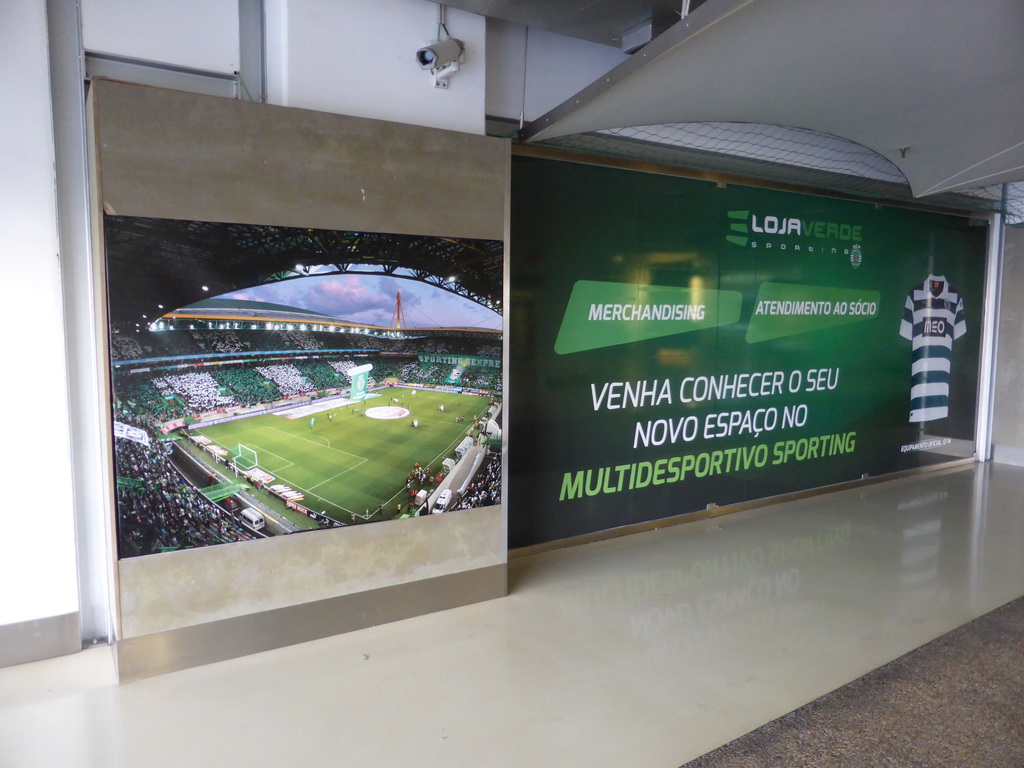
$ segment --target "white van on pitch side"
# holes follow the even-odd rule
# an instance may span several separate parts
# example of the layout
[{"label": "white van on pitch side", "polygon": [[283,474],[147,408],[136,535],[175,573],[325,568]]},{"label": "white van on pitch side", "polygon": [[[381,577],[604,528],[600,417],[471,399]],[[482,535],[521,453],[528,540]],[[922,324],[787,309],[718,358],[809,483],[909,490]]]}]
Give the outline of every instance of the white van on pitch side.
[{"label": "white van on pitch side", "polygon": [[256,531],[263,529],[265,526],[265,516],[260,512],[248,507],[243,507],[240,512],[243,524]]},{"label": "white van on pitch side", "polygon": [[447,489],[442,491],[433,504],[432,513],[436,514],[446,512],[452,500],[452,491]]}]

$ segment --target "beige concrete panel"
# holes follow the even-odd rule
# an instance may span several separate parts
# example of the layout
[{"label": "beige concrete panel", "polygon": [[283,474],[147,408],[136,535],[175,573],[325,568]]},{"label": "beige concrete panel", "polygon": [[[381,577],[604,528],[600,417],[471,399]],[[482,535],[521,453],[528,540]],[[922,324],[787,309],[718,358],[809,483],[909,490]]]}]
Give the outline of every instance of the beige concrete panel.
[{"label": "beige concrete panel", "polygon": [[[120,215],[506,240],[510,145],[504,140],[97,80],[92,87],[96,165],[92,172],[104,211]],[[117,563],[120,638],[131,675],[155,669],[151,661],[177,642],[181,652],[168,670],[211,660],[206,641],[217,637],[217,659],[502,595],[507,556],[504,509],[490,508],[127,559]],[[276,630],[284,615],[303,618],[285,634]],[[330,620],[310,621],[322,610],[331,612]]]},{"label": "beige concrete panel", "polygon": [[94,83],[105,210],[119,215],[474,238],[503,239],[509,141],[402,124],[308,111],[101,80]]},{"label": "beige concrete panel", "polygon": [[1006,227],[995,373],[995,397],[993,431],[993,443],[999,446],[1008,446],[1014,448],[1024,448],[1024,398],[1021,391],[1024,386],[1024,306],[1019,297],[1024,294],[1024,229]]},{"label": "beige concrete panel", "polygon": [[494,506],[390,522],[284,536],[256,542],[243,542],[120,560],[119,566],[122,639],[126,639],[373,590],[503,564],[507,562],[502,508]]}]

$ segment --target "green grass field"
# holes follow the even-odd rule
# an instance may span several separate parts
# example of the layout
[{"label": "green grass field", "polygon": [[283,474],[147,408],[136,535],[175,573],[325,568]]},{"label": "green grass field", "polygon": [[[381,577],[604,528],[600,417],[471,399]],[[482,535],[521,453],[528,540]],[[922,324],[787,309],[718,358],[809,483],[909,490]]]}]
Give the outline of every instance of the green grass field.
[{"label": "green grass field", "polygon": [[[397,387],[378,391],[381,396],[356,404],[317,413],[312,429],[309,416],[291,419],[275,414],[255,416],[196,430],[234,454],[239,443],[257,451],[259,467],[279,481],[306,495],[302,505],[346,523],[352,523],[352,512],[360,516],[384,503],[389,512],[400,502],[407,506],[406,479],[415,462],[431,468],[435,474],[442,469],[442,459],[454,456],[454,449],[466,435],[475,418],[486,411],[489,400],[485,397],[419,390],[415,396],[409,390]],[[400,397],[399,405],[413,412],[407,417],[389,421],[366,417],[365,409],[389,405],[391,397]],[[419,420],[419,428],[411,428],[413,417]],[[463,423],[456,422],[458,416],[466,417]],[[442,403],[445,407],[443,414],[437,410]]]}]

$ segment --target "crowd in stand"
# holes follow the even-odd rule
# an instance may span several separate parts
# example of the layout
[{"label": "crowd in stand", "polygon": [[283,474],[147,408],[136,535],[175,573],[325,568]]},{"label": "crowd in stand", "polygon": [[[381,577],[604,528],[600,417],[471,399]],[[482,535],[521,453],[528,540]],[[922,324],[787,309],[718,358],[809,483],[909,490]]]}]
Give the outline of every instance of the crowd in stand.
[{"label": "crowd in stand", "polygon": [[133,336],[122,333],[115,333],[111,335],[111,355],[114,360],[126,360],[141,359],[144,355],[144,351],[138,340]]},{"label": "crowd in stand", "polygon": [[200,349],[221,353],[244,352],[246,348],[233,330],[194,330],[190,332]]},{"label": "crowd in stand", "polygon": [[153,380],[155,386],[165,392],[169,389],[183,401],[189,409],[195,412],[204,412],[237,405],[237,400],[229,395],[222,394],[220,386],[210,373],[187,373],[161,377]]},{"label": "crowd in stand", "polygon": [[455,508],[460,509],[466,509],[500,504],[501,498],[501,466],[500,455],[495,454],[489,463],[474,479]]},{"label": "crowd in stand", "polygon": [[[131,367],[120,367],[114,370],[114,388],[118,401],[131,406],[135,413],[146,413],[160,422],[235,407],[273,402],[284,397],[326,389],[345,388],[351,383],[347,373],[353,366],[372,362],[371,387],[393,380],[413,385],[438,386],[452,385],[501,392],[501,369],[469,367],[463,370],[450,364],[421,363],[418,359],[387,355],[356,356],[354,360],[336,353],[323,352],[316,358],[284,364],[255,360],[201,369],[203,373],[169,373],[156,364],[151,371],[133,372]],[[479,340],[453,336],[412,340],[408,339],[390,340],[357,334],[293,331],[219,330],[199,329],[195,330],[134,333],[116,329],[111,336],[111,349],[114,360],[145,360],[166,355],[173,356],[234,353],[251,354],[261,344],[278,353],[286,346],[304,348],[321,344],[335,348],[352,348],[356,341],[380,348],[387,346],[422,352],[479,355],[500,353],[500,347],[479,344]]]},{"label": "crowd in stand", "polygon": [[[329,362],[318,360],[288,364],[266,365],[251,368],[245,365],[217,366],[212,373],[190,373],[163,375],[158,372],[116,375],[115,392],[120,403],[131,406],[136,413],[146,413],[162,421],[224,409],[276,401],[284,397],[326,389],[347,387],[350,382],[347,372],[356,364],[349,360]],[[390,379],[413,385],[442,386],[450,384],[495,392],[501,392],[501,371],[489,368],[467,368],[453,382],[453,368],[445,365],[422,364],[417,361],[403,363],[399,360],[377,359],[371,374],[371,386],[378,386]]]},{"label": "crowd in stand", "polygon": [[398,376],[401,381],[406,383],[436,386],[442,385],[448,382],[451,368],[432,364],[422,364],[417,361],[411,361],[402,365]]},{"label": "crowd in stand", "polygon": [[[501,345],[482,343],[478,337],[438,332],[419,338],[395,338],[385,335],[315,331],[255,330],[251,328],[228,328],[220,329],[194,328],[157,331],[119,326],[111,330],[111,352],[115,360],[240,352],[263,352],[297,350],[316,351],[326,349],[377,349],[387,354],[454,354],[484,357],[501,357]],[[246,325],[234,322],[233,327]]]},{"label": "crowd in stand", "polygon": [[312,334],[302,331],[289,331],[284,334],[284,338],[292,346],[298,349],[309,350],[317,350],[323,347],[317,342]]},{"label": "crowd in stand", "polygon": [[332,362],[328,364],[337,372],[346,376],[351,368],[356,367],[356,363],[349,359],[344,359],[342,360]]},{"label": "crowd in stand", "polygon": [[245,366],[225,366],[219,368],[215,376],[218,382],[231,391],[240,405],[249,406],[280,398],[280,392],[274,383],[268,380],[252,369]]},{"label": "crowd in stand", "polygon": [[139,376],[126,376],[115,379],[118,398],[124,407],[130,407],[134,412],[148,414],[156,419],[164,421],[180,417],[185,413],[176,399],[167,399],[163,393],[155,387],[150,379]]},{"label": "crowd in stand", "polygon": [[292,365],[288,364],[273,365],[257,366],[256,370],[263,376],[275,383],[280,391],[281,395],[286,397],[309,392],[316,388]]},{"label": "crowd in stand", "polygon": [[327,363],[320,361],[304,361],[295,365],[303,377],[313,384],[315,389],[329,389],[347,384],[347,379],[343,381],[338,372]]},{"label": "crowd in stand", "polygon": [[461,386],[492,391],[501,391],[501,369],[489,368],[470,367],[464,370],[460,380]]},{"label": "crowd in stand", "polygon": [[198,493],[175,469],[166,454],[164,444],[154,443],[148,445],[118,437],[115,441],[115,467],[118,478],[117,491],[117,510],[120,557],[132,557],[170,549],[204,546],[254,538],[251,534],[219,507]]},{"label": "crowd in stand", "polygon": [[390,378],[400,378],[401,367],[401,363],[395,360],[379,359],[373,362],[373,368],[371,372],[371,380],[376,382],[381,383]]},{"label": "crowd in stand", "polygon": [[[475,336],[459,335],[453,331],[450,336],[436,332],[424,338],[393,338],[385,335],[301,330],[257,330],[242,327],[218,329],[190,327],[186,329],[150,331],[149,329],[117,326],[111,332],[111,353],[115,361],[205,354],[297,350],[314,351],[328,349],[372,349],[394,354],[450,354],[491,357],[501,357],[500,345],[484,344]],[[232,323],[239,327],[245,323]]]}]

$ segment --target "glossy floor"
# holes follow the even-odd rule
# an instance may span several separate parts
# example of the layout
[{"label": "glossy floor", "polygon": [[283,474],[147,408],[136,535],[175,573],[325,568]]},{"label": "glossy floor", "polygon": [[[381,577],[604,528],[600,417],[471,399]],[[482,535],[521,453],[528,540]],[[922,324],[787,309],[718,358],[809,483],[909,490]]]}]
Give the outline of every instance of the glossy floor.
[{"label": "glossy floor", "polygon": [[115,682],[111,651],[106,648],[0,671],[0,767],[39,767],[375,766],[674,768],[1024,593],[1023,469],[980,466],[898,480],[511,561],[508,598],[119,686]]}]

